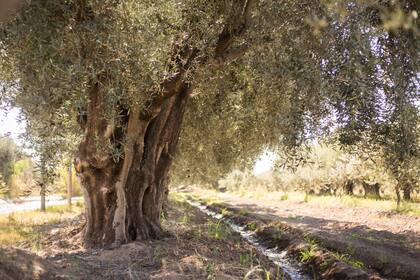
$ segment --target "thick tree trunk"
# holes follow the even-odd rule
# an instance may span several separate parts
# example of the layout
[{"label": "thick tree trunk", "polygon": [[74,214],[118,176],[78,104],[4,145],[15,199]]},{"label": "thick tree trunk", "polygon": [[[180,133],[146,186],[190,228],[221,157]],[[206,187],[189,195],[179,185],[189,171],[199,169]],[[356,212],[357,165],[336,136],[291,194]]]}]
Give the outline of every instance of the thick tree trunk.
[{"label": "thick tree trunk", "polygon": [[[191,91],[190,83],[185,82],[187,74],[192,77],[198,66],[209,67],[219,67],[243,55],[249,47],[244,45],[231,48],[236,39],[244,34],[251,19],[252,10],[258,5],[258,0],[242,0],[235,2],[236,9],[232,9],[228,20],[217,41],[214,56],[208,56],[188,43],[190,37],[183,34],[175,44],[171,59],[175,65],[171,75],[166,75],[157,92],[146,92],[151,98],[145,109],[140,109],[138,105],[133,105],[128,108],[120,108],[118,115],[126,111],[126,119],[122,119],[123,127],[117,126],[111,121],[105,119],[105,102],[99,88],[99,82],[92,86],[87,113],[79,116],[78,120],[84,130],[84,138],[79,147],[78,155],[75,161],[75,167],[83,185],[86,207],[86,216],[87,220],[85,232],[87,245],[115,245],[139,239],[159,238],[163,233],[160,222],[161,213],[168,190],[168,172],[176,149],[186,104]],[[111,144],[124,151],[124,157],[116,163],[107,148]],[[97,77],[97,79],[106,79],[110,77]]]},{"label": "thick tree trunk", "polygon": [[[177,144],[187,100],[190,93],[190,86],[183,83],[175,89],[179,92],[165,100],[159,108],[153,112],[144,113],[134,108],[130,111],[125,129],[121,131],[108,124],[99,110],[102,101],[100,93],[97,87],[92,91],[85,129],[85,137],[79,148],[79,154],[74,163],[83,187],[86,206],[86,219],[85,238],[88,246],[117,246],[124,243],[140,239],[160,238],[164,235],[160,222],[163,205],[167,195],[168,173]],[[105,145],[100,141],[112,141],[113,137],[117,138],[122,136],[123,140],[124,158],[114,162],[107,152],[99,149]]]},{"label": "thick tree trunk", "polygon": [[46,186],[43,182],[40,186],[40,193],[41,207],[41,211],[45,211],[46,209]]}]

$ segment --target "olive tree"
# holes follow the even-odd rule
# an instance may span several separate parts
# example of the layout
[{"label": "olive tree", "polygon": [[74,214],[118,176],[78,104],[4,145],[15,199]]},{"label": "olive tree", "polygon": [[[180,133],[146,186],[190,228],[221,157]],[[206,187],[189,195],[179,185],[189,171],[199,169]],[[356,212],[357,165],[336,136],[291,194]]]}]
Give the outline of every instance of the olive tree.
[{"label": "olive tree", "polygon": [[0,74],[7,87],[5,99],[23,108],[26,118],[54,130],[79,136],[80,142],[74,163],[84,188],[87,222],[85,235],[88,245],[117,245],[138,239],[158,238],[165,235],[159,221],[168,186],[170,165],[174,160],[177,146],[180,141],[180,154],[172,174],[209,179],[237,165],[249,165],[266,148],[295,147],[312,138],[328,134],[335,123],[342,144],[356,144],[364,133],[374,136],[375,128],[381,124],[381,102],[387,102],[378,92],[383,68],[378,68],[378,58],[374,41],[379,37],[387,37],[391,30],[411,34],[409,50],[413,51],[418,43],[417,1],[369,1],[219,0],[215,1],[195,0],[168,1],[160,0],[65,0],[33,0],[23,5],[16,14],[1,25],[0,42]]}]

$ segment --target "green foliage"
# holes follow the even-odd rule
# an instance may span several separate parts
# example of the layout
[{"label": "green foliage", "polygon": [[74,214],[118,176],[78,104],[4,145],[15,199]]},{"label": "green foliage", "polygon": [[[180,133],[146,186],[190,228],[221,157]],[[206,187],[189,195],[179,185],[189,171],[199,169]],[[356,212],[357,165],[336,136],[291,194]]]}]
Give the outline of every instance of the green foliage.
[{"label": "green foliage", "polygon": [[[255,29],[249,32],[250,41],[256,40],[263,46],[252,50],[241,60],[222,70],[208,74],[199,85],[187,113],[180,145],[180,156],[176,161],[173,175],[187,182],[211,182],[216,176],[228,173],[234,169],[248,168],[265,149],[282,150],[283,158],[298,164],[304,160],[305,155],[292,147],[304,144],[312,138],[327,136],[342,145],[357,145],[352,149],[369,155],[380,154],[398,155],[405,162],[418,157],[418,109],[415,105],[418,100],[418,74],[419,68],[417,47],[419,43],[418,22],[414,12],[419,7],[412,1],[397,1],[390,6],[359,1],[340,1],[340,5],[333,5],[334,1],[309,2],[295,1],[264,1],[264,7],[257,12]],[[397,14],[402,25],[388,23],[396,20]],[[398,83],[407,85],[396,88],[390,85]],[[264,36],[270,38],[270,43],[264,44]],[[396,161],[388,160],[390,166]]]},{"label": "green foliage", "polygon": [[0,139],[0,195],[4,195],[10,197],[15,197],[26,194],[32,188],[34,184],[33,182],[32,165],[31,159],[24,154],[21,148],[16,145],[12,139],[7,137]]},{"label": "green foliage", "polygon": [[[346,185],[351,183],[354,187],[353,193],[348,193],[366,197],[369,195],[367,187],[377,184],[380,196],[384,198],[391,197],[395,197],[394,190],[398,182],[389,168],[387,160],[380,156],[368,159],[361,155],[353,154],[348,151],[343,150],[339,150],[333,145],[325,145],[318,144],[311,146],[305,157],[305,163],[301,163],[293,169],[290,169],[277,166],[274,170],[265,174],[255,175],[250,171],[242,171],[234,170],[219,181],[219,185],[226,188],[230,191],[245,193],[248,191],[259,189],[262,191],[281,191],[283,193],[279,200],[288,200],[287,191],[304,191],[306,203],[310,198],[310,194],[327,195],[337,195],[341,196],[346,194]],[[418,165],[413,164],[408,167],[406,172],[411,171],[414,173],[419,171]],[[419,189],[419,182],[413,180],[409,186],[414,189]],[[357,204],[356,198],[346,197],[344,199],[353,199]],[[415,193],[412,198],[416,198]],[[375,199],[380,198],[376,195]],[[279,160],[283,160],[281,156]]]},{"label": "green foliage", "polygon": [[350,265],[356,268],[364,268],[364,266],[363,262],[360,261],[355,259],[350,255],[345,253],[335,252],[331,254],[333,257]]},{"label": "green foliage", "polygon": [[247,268],[251,267],[252,269],[253,263],[253,255],[251,250],[249,253],[245,254],[241,254],[240,257],[239,262],[242,267],[246,267]]},{"label": "green foliage", "polygon": [[207,229],[208,231],[208,235],[212,238],[220,240],[224,240],[230,237],[232,233],[231,232],[230,228],[220,220],[216,222],[209,222],[208,225]]},{"label": "green foliage", "polygon": [[[67,196],[68,180],[68,166],[62,164],[58,169],[57,176],[54,181],[54,185],[57,192],[63,195]],[[77,178],[76,172],[72,171],[72,191],[74,196],[82,196],[82,191],[80,183],[78,179]]]},{"label": "green foliage", "polygon": [[248,223],[246,227],[248,229],[246,230],[255,231],[258,227],[258,225],[254,222],[250,222],[252,223]]},{"label": "green foliage", "polygon": [[32,160],[29,158],[25,158],[16,162],[13,167],[13,174],[11,177],[9,184],[10,187],[9,192],[10,197],[16,197],[30,194],[36,185],[34,173],[34,168]]},{"label": "green foliage", "polygon": [[314,242],[310,242],[308,246],[299,252],[299,259],[302,263],[306,263],[310,262],[315,258],[317,253],[320,249],[318,245]]},{"label": "green foliage", "polygon": [[8,183],[13,173],[13,167],[16,161],[20,159],[21,157],[21,153],[19,149],[12,139],[8,137],[1,137],[0,140],[0,174],[4,183]]},{"label": "green foliage", "polygon": [[[417,164],[419,155],[418,94],[419,76],[418,49],[419,41],[418,1],[411,0],[391,1],[346,0],[338,1],[260,0],[245,25],[247,31],[235,39],[230,51],[249,48],[245,55],[221,67],[211,61],[223,30],[234,34],[234,24],[246,1],[221,0],[215,1],[194,0],[168,1],[133,0],[125,1],[74,0],[62,1],[29,1],[14,18],[0,25],[0,75],[6,86],[4,100],[21,107],[33,134],[44,143],[55,142],[54,138],[68,139],[68,135],[77,141],[82,133],[76,123],[76,115],[83,115],[89,102],[89,91],[98,86],[104,103],[102,114],[124,134],[128,113],[134,108],[146,109],[149,100],[161,93],[163,81],[177,74],[182,47],[187,46],[197,54],[184,76],[185,82],[194,84],[194,92],[184,119],[185,124],[180,138],[179,153],[172,172],[175,182],[212,182],[235,169],[249,168],[264,150],[282,151],[285,157],[301,164],[303,156],[296,148],[315,138],[331,136],[343,146],[355,146],[358,150],[381,153],[401,186],[411,185],[418,172]],[[118,159],[124,156],[120,149],[121,141],[111,141],[109,151]]]}]

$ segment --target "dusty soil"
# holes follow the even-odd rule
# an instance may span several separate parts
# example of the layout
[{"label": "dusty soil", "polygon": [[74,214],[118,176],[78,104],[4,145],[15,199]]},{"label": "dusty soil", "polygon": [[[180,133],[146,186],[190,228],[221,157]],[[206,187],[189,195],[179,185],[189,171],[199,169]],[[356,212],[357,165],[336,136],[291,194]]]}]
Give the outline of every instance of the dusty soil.
[{"label": "dusty soil", "polygon": [[[313,238],[321,243],[325,248],[350,255],[363,263],[366,268],[379,272],[381,276],[391,279],[420,279],[420,221],[418,217],[403,215],[393,212],[386,212],[360,207],[345,207],[338,205],[315,205],[309,202],[286,200],[282,201],[260,200],[242,197],[229,193],[217,193],[214,198],[222,204],[228,207],[232,207],[268,223],[273,221],[296,229],[303,234],[308,234]],[[194,195],[200,196],[200,189],[194,189]]]},{"label": "dusty soil", "polygon": [[45,280],[62,279],[60,269],[56,268],[52,263],[36,255],[26,251],[15,248],[0,248],[0,279],[5,280],[13,280],[17,279],[22,280]]},{"label": "dusty soil", "polygon": [[[82,215],[69,223],[62,224],[43,236],[37,243],[43,250],[37,252],[38,256],[28,253],[33,244],[24,243],[20,246],[28,251],[22,253],[27,255],[28,262],[35,260],[40,263],[43,271],[49,275],[61,275],[55,278],[43,277],[39,279],[136,279],[166,279],[170,280],[183,279],[218,279],[222,280],[235,279],[251,279],[266,279],[265,273],[270,272],[274,280],[278,269],[267,259],[263,256],[259,255],[253,247],[244,242],[238,234],[231,232],[229,228],[222,223],[212,220],[194,208],[185,203],[172,201],[164,221],[164,226],[172,235],[169,239],[146,242],[136,242],[124,245],[115,250],[87,249],[83,247],[80,236],[84,221]],[[7,267],[9,271],[8,278],[3,276],[0,268],[0,279],[31,279],[33,269],[29,268],[20,275],[17,271],[17,262],[10,262],[4,265],[0,262],[0,267]],[[7,250],[4,255],[7,259],[10,254]]]}]

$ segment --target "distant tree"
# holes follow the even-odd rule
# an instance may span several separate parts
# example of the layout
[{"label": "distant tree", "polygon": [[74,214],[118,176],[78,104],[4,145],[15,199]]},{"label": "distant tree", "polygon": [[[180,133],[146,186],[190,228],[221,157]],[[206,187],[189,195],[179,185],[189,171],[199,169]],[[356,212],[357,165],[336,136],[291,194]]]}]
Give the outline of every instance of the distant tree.
[{"label": "distant tree", "polygon": [[13,169],[13,173],[10,180],[9,185],[9,196],[12,197],[26,196],[31,194],[33,189],[35,185],[34,178],[34,174],[33,163],[31,157],[25,157],[14,163]]},{"label": "distant tree", "polygon": [[[6,99],[21,107],[29,122],[39,124],[48,132],[77,134],[81,139],[75,162],[76,169],[84,186],[87,213],[86,240],[91,245],[116,245],[138,239],[158,238],[164,235],[160,222],[161,212],[169,181],[169,171],[179,141],[181,156],[177,158],[173,175],[207,180],[240,166],[250,166],[262,151],[282,147],[293,149],[312,138],[329,135],[333,124],[343,145],[357,145],[366,134],[374,140],[387,133],[377,129],[384,121],[382,109],[391,102],[381,94],[383,86],[395,83],[382,77],[385,68],[378,67],[381,57],[377,50],[392,33],[396,41],[407,42],[396,49],[405,55],[413,69],[419,73],[418,52],[419,39],[417,15],[420,6],[416,0],[395,1],[231,0],[209,1],[200,0],[160,1],[71,0],[67,1],[45,0],[27,2],[19,12],[0,27],[0,73],[8,88]],[[403,96],[411,94],[409,90],[400,90]],[[407,98],[407,102],[414,105],[415,101]],[[410,111],[417,118],[418,110]]]},{"label": "distant tree", "polygon": [[46,211],[46,196],[58,174],[58,169],[65,154],[69,148],[67,140],[62,134],[49,130],[49,127],[44,126],[45,124],[41,122],[32,122],[29,120],[27,124],[26,132],[24,136],[28,147],[32,152],[32,157],[34,160],[34,168],[36,187],[39,191],[41,199],[41,210]]},{"label": "distant tree", "polygon": [[35,169],[36,179],[36,183],[39,190],[41,204],[40,207],[41,211],[46,211],[46,197],[48,193],[49,189],[48,189],[54,181],[57,175],[56,165],[57,163],[51,158],[49,158],[47,154],[41,152],[39,159],[36,163]]},{"label": "distant tree", "polygon": [[7,185],[6,184],[3,180],[2,175],[0,175],[0,197],[5,195],[8,191]]},{"label": "distant tree", "polygon": [[[23,157],[23,154],[19,147],[14,143],[13,139],[8,137],[0,138],[0,174],[2,178],[3,183],[10,187],[11,179],[13,175],[14,171],[14,167],[15,163]],[[10,195],[11,188],[8,188],[7,194]]]},{"label": "distant tree", "polygon": [[3,138],[1,139],[0,140],[0,173],[2,176],[4,182],[8,182],[13,172],[13,165],[16,160],[16,146],[11,138]]}]

